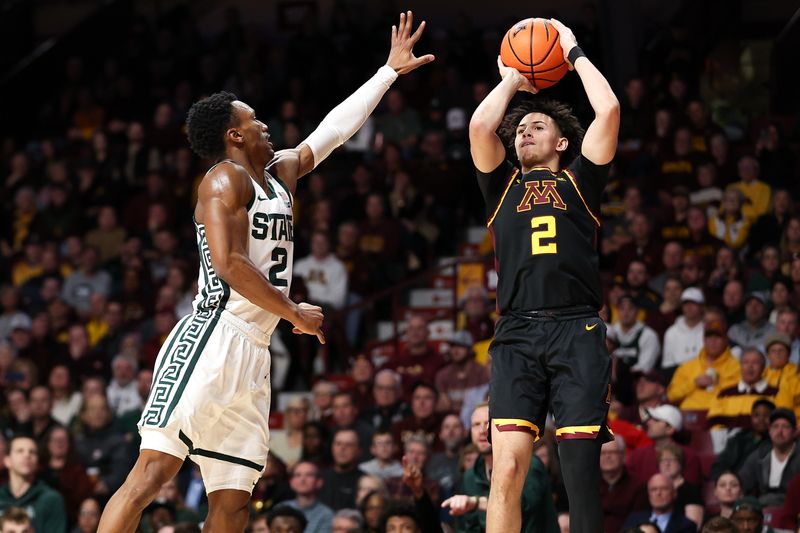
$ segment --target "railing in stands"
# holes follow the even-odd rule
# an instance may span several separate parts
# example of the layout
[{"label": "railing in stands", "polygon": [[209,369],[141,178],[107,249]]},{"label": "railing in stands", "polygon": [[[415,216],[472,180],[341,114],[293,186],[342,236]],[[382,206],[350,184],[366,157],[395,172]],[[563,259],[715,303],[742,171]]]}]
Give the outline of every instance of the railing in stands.
[{"label": "railing in stands", "polygon": [[[434,320],[452,321],[454,330],[458,315],[460,291],[464,288],[478,283],[490,292],[494,289],[487,285],[493,264],[492,255],[466,255],[445,260],[441,263],[391,286],[369,295],[357,302],[339,309],[328,318],[333,328],[341,328],[353,314],[361,314],[364,318],[362,326],[367,338],[374,339],[361,346],[341,345],[342,337],[338,337],[338,361],[329,362],[342,370],[347,363],[347,357],[353,355],[359,349],[368,351],[379,346],[389,347],[394,354],[399,350],[402,338],[401,323],[416,312]],[[409,305],[408,297],[415,288],[430,288],[450,291],[448,305],[435,308],[415,307]],[[390,320],[392,325],[392,335],[385,339],[378,339],[377,323],[381,319]],[[382,307],[386,309],[388,303],[388,315],[381,316],[375,311]],[[466,274],[462,268],[466,265],[472,265],[472,275]],[[484,274],[479,282],[475,273],[479,271]]]}]

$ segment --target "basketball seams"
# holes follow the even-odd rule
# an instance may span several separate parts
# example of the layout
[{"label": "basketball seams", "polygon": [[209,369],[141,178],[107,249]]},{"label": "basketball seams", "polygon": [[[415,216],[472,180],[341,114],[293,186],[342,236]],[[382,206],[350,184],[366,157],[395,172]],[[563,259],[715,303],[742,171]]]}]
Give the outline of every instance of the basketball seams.
[{"label": "basketball seams", "polygon": [[[548,59],[554,48],[556,44],[560,44],[560,35],[557,35],[556,38],[551,45],[547,52],[542,59],[542,60],[534,64],[535,67],[543,63]],[[557,67],[551,67],[550,69],[546,69],[538,72],[543,72],[548,70],[552,70],[554,68],[559,68]],[[562,65],[564,62],[562,60]]]},{"label": "basketball seams", "polygon": [[530,25],[530,36],[529,41],[530,53],[529,57],[531,62],[529,66],[530,66],[530,78],[535,88],[536,87],[535,80],[534,65],[533,60],[534,62],[533,48],[534,32],[534,28],[536,24],[535,18]]},{"label": "basketball seams", "polygon": [[508,47],[511,52],[514,56],[520,63],[521,64],[526,66],[530,66],[530,64],[522,60],[517,54],[513,47],[513,42],[512,44],[510,32],[511,31],[507,32],[506,36],[508,43]]},{"label": "basketball seams", "polygon": [[[556,31],[550,32],[550,26],[547,20],[543,19],[532,18],[521,21],[507,31],[505,37],[501,42],[501,56],[505,65],[514,68],[530,80],[534,88],[543,89],[551,86],[561,80],[568,69],[568,63],[563,57],[557,65],[558,57],[550,60],[557,44],[560,46],[560,34]],[[524,28],[529,25],[528,41],[529,61],[524,61],[515,49],[515,45],[524,46],[525,35]],[[541,60],[535,61],[536,46],[548,48],[541,56]],[[555,79],[543,76],[555,76]],[[537,23],[541,25],[537,30]],[[539,37],[543,38],[542,43]]]}]

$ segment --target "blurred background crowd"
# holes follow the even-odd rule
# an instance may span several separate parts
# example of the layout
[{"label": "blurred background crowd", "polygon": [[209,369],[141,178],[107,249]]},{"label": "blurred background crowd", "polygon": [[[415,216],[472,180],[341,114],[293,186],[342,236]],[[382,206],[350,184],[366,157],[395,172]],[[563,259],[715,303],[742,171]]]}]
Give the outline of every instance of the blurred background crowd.
[{"label": "blurred background crowd", "polygon": [[[327,112],[386,61],[389,28],[404,5],[339,0],[278,2],[254,18],[250,3],[108,2],[59,39],[45,41],[35,27],[65,3],[0,2],[10,45],[2,64],[0,147],[0,500],[0,527],[32,515],[36,532],[94,531],[104,504],[126,477],[139,449],[136,422],[149,391],[157,350],[179,317],[191,312],[199,266],[192,217],[197,186],[210,164],[191,153],[183,131],[186,111],[197,98],[230,89],[266,119],[275,149],[297,146]],[[617,2],[578,3],[534,15],[558,17],[573,29],[585,53],[608,75],[621,103],[620,143],[604,201],[598,242],[606,304],[602,311],[614,364],[614,391],[609,422],[618,438],[604,446],[601,461],[606,533],[625,529],[679,531],[667,523],[683,515],[696,531],[716,516],[731,519],[740,532],[796,528],[800,504],[800,457],[796,417],[800,415],[800,210],[800,122],[781,59],[799,38],[783,2],[776,2],[752,25],[755,2],[646,2],[623,17]],[[323,305],[329,346],[296,336],[283,323],[273,337],[273,405],[270,461],[252,496],[252,531],[384,531],[387,511],[416,522],[419,531],[481,531],[486,519],[479,509],[455,518],[438,506],[453,495],[488,495],[485,466],[492,456],[485,429],[495,281],[484,207],[469,156],[467,129],[471,113],[497,81],[496,58],[501,36],[523,14],[510,10],[485,19],[478,4],[432,15],[418,50],[436,54],[436,62],[398,80],[360,133],[299,184],[295,200],[293,297]],[[208,506],[197,468],[189,461],[142,517],[142,532],[198,531]],[[553,506],[563,532],[569,529],[554,437],[550,428],[536,446],[529,512],[545,514]],[[544,95],[568,101],[585,124],[592,113],[574,73]],[[639,29],[620,36],[627,23]]]}]

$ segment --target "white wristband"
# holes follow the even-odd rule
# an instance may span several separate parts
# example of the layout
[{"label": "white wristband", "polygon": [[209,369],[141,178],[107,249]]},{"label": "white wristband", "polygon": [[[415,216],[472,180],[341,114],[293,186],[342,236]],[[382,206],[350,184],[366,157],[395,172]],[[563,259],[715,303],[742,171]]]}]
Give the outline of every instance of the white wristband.
[{"label": "white wristband", "polygon": [[330,111],[320,124],[301,144],[308,145],[314,156],[314,168],[328,157],[333,150],[344,143],[358,131],[373,111],[393,82],[397,79],[398,75],[390,66],[384,65],[371,78],[340,104]]}]

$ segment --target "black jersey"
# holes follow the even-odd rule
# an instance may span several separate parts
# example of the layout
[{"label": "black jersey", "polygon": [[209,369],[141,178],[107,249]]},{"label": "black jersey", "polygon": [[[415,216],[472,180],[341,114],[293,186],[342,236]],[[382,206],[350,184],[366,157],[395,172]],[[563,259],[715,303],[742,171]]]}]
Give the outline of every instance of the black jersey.
[{"label": "black jersey", "polygon": [[610,165],[596,165],[580,154],[571,165],[555,174],[546,168],[535,168],[524,175],[507,160],[488,174],[478,171],[478,182],[487,206],[488,227],[493,237],[498,284],[497,295],[500,314],[508,311],[521,312],[588,305],[598,310],[602,305],[597,249],[601,196],[607,180]]}]

